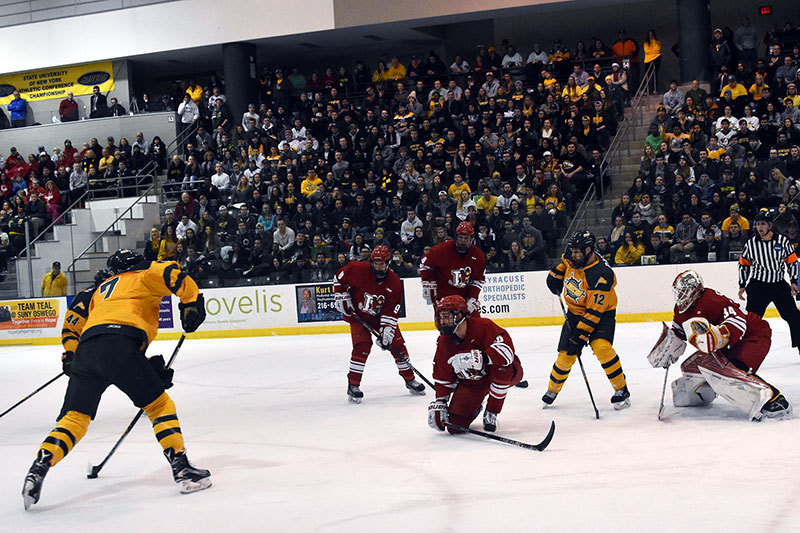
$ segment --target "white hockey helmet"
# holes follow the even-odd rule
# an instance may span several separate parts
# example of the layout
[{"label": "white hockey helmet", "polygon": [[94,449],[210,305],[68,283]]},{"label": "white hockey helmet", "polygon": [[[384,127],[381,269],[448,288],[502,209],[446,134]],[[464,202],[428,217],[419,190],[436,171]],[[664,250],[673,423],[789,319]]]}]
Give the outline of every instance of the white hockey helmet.
[{"label": "white hockey helmet", "polygon": [[696,272],[692,270],[687,270],[677,275],[672,284],[672,290],[676,305],[680,313],[684,312],[697,300],[704,290],[704,285],[701,276]]}]

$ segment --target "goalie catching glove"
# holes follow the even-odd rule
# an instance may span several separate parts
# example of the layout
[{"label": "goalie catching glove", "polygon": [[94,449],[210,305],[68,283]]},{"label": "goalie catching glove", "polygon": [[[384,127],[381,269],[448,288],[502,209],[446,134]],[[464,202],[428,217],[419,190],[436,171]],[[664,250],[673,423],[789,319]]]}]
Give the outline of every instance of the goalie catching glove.
[{"label": "goalie catching glove", "polygon": [[179,305],[179,309],[181,320],[182,329],[187,333],[191,333],[197,330],[204,321],[206,317],[206,313],[203,294],[199,294],[197,298],[194,302],[186,303],[181,302]]},{"label": "goalie catching glove", "polygon": [[351,316],[354,311],[351,295],[347,292],[336,292],[334,295],[334,306],[336,310],[344,316]]},{"label": "goalie catching glove", "polygon": [[395,332],[395,328],[391,326],[384,326],[379,329],[378,335],[375,339],[375,344],[380,348],[385,350],[389,349],[394,339]]},{"label": "goalie catching glove", "polygon": [[704,353],[709,354],[719,350],[727,345],[730,335],[727,328],[724,324],[719,327],[708,322],[708,320],[702,317],[693,317],[686,322],[684,326],[688,342]]},{"label": "goalie catching glove", "polygon": [[662,322],[662,333],[647,358],[653,368],[664,368],[677,361],[685,351],[686,343],[669,327]]},{"label": "goalie catching glove", "polygon": [[433,429],[441,431],[445,431],[449,419],[448,416],[448,410],[447,401],[438,399],[430,403],[428,410],[428,425]]}]

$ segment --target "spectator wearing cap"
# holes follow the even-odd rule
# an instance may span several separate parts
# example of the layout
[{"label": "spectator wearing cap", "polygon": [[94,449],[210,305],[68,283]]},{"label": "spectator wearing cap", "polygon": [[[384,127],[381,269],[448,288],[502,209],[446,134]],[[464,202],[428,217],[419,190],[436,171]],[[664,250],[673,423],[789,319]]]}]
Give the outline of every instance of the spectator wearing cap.
[{"label": "spectator wearing cap", "polygon": [[728,236],[730,229],[730,225],[733,223],[737,223],[744,234],[747,235],[751,226],[747,219],[740,215],[739,208],[737,204],[730,205],[729,214],[730,216],[725,219],[722,223],[721,228],[723,235]]},{"label": "spectator wearing cap", "polygon": [[8,103],[7,107],[10,114],[11,128],[23,127],[26,125],[27,107],[27,102],[22,98],[18,90],[14,90],[12,100]]},{"label": "spectator wearing cap", "polygon": [[59,261],[53,262],[51,271],[45,274],[41,284],[42,296],[45,297],[55,297],[66,296],[67,288],[67,280],[65,276],[61,271],[61,265]]},{"label": "spectator wearing cap", "polygon": [[710,45],[711,65],[713,70],[712,74],[715,74],[719,72],[722,66],[726,65],[730,62],[731,52],[726,39],[725,39],[721,28],[716,28],[713,33],[712,41]]},{"label": "spectator wearing cap", "polygon": [[492,98],[496,96],[498,91],[500,87],[500,83],[494,76],[493,72],[486,72],[486,80],[481,87],[486,93],[487,98]]}]

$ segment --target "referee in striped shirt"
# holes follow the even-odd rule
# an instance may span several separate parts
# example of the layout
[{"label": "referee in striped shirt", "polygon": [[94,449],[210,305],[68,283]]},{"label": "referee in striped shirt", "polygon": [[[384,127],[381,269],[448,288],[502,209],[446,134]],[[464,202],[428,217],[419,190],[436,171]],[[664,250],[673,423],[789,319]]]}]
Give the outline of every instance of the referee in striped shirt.
[{"label": "referee in striped shirt", "polygon": [[[768,211],[764,210],[757,214],[754,220],[757,234],[747,241],[739,261],[739,299],[744,299],[742,294],[747,293],[747,301],[746,310],[763,317],[768,305],[773,302],[780,315],[788,324],[791,332],[792,346],[800,348],[800,314],[793,297],[798,294],[798,267],[797,256],[792,245],[787,238],[774,232],[772,226],[772,219]],[[785,281],[785,273],[788,269],[790,284]]]}]

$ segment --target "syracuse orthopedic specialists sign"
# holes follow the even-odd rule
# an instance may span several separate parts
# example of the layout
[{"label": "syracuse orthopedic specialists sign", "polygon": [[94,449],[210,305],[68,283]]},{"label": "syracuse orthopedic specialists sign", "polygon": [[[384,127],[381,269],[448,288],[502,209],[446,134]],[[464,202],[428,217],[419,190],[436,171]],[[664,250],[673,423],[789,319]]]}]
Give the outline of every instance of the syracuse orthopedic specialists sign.
[{"label": "syracuse orthopedic specialists sign", "polygon": [[113,61],[108,61],[94,63],[60,67],[0,76],[0,105],[7,105],[13,98],[13,92],[18,89],[22,98],[30,102],[51,99],[64,99],[69,91],[76,96],[91,94],[94,86],[98,86],[101,92],[108,92],[114,90]]}]

